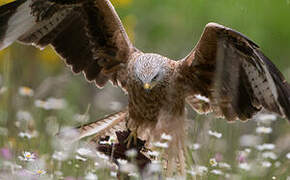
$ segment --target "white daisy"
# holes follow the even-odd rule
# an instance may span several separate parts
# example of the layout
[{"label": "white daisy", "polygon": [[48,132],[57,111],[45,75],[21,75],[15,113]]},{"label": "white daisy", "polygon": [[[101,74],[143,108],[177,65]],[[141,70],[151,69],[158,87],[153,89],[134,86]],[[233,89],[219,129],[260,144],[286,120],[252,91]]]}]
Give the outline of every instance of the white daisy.
[{"label": "white daisy", "polygon": [[217,138],[221,138],[222,136],[222,134],[215,131],[213,131],[209,130],[208,133],[208,134]]},{"label": "white daisy", "polygon": [[34,95],[34,92],[31,88],[23,86],[21,87],[20,87],[18,91],[21,96],[29,96],[30,97]]},{"label": "white daisy", "polygon": [[24,151],[22,155],[23,156],[18,156],[18,158],[22,161],[26,161],[30,162],[35,160],[36,158],[35,154],[27,151]]},{"label": "white daisy", "polygon": [[156,147],[160,148],[164,148],[164,149],[168,148],[168,143],[164,142],[164,143],[157,141],[159,142],[155,142],[152,144]]}]

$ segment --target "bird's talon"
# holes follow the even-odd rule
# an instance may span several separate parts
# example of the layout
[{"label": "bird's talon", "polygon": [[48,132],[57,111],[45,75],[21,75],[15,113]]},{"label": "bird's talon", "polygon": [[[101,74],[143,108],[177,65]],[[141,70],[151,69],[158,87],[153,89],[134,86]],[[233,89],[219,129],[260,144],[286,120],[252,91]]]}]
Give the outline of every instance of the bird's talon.
[{"label": "bird's talon", "polygon": [[129,149],[132,142],[132,138],[133,139],[133,143],[135,143],[132,145],[136,145],[137,143],[137,131],[133,130],[135,131],[131,131],[129,135],[126,139],[125,142],[128,144],[125,146]]}]

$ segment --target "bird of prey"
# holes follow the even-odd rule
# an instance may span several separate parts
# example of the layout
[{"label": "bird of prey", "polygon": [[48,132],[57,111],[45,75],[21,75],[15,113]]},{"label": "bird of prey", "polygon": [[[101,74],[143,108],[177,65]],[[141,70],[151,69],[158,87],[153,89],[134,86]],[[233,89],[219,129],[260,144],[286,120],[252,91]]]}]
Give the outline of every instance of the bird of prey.
[{"label": "bird of prey", "polygon": [[184,168],[185,115],[185,104],[187,103],[199,113],[206,113],[213,112],[219,117],[223,117],[229,121],[233,121],[239,119],[243,121],[249,119],[259,111],[266,110],[286,118],[290,120],[290,86],[285,80],[282,74],[275,66],[261,51],[258,45],[242,34],[234,30],[215,23],[207,23],[200,39],[192,51],[183,59],[176,61],[158,54],[142,52],[131,43],[117,14],[109,0],[18,0],[0,7],[0,49],[3,49],[15,41],[43,48],[50,44],[75,73],[83,73],[88,81],[93,81],[100,89],[109,81],[123,89],[128,95],[128,108],[112,116],[96,126],[86,126],[81,129],[81,137],[109,130],[120,122],[124,123],[131,133],[127,142],[135,142],[137,137],[148,142],[160,141],[160,137],[163,132],[172,136],[167,153],[169,158],[167,170],[172,169],[175,159],[179,160],[180,168]]}]

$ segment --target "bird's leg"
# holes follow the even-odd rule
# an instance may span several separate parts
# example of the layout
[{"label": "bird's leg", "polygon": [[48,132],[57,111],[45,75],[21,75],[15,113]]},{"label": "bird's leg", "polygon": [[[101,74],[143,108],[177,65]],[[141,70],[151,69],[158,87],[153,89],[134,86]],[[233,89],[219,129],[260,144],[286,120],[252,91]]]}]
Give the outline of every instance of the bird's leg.
[{"label": "bird's leg", "polygon": [[127,137],[125,141],[127,144],[126,148],[127,147],[129,149],[131,145],[132,141],[133,141],[134,144],[132,145],[136,145],[137,143],[137,128],[134,128],[130,133],[128,137]]},{"label": "bird's leg", "polygon": [[172,177],[173,173],[174,165],[174,157],[173,159],[172,157],[168,159],[167,163],[166,176],[168,177]]},{"label": "bird's leg", "polygon": [[185,176],[185,160],[184,153],[185,153],[183,149],[179,149],[178,158],[180,167],[179,168],[180,172],[182,176]]}]

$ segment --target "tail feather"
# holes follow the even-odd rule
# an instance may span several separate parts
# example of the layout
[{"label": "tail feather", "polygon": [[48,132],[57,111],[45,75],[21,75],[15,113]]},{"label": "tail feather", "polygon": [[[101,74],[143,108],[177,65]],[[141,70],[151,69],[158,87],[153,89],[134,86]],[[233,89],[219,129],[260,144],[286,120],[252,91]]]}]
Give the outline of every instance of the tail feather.
[{"label": "tail feather", "polygon": [[77,129],[79,133],[79,138],[78,136],[77,140],[81,139],[85,137],[91,136],[93,135],[97,137],[104,135],[111,135],[115,136],[115,131],[122,131],[126,129],[126,119],[128,114],[128,110],[126,108],[125,110],[117,112],[97,121],[86,124],[79,127]]}]

